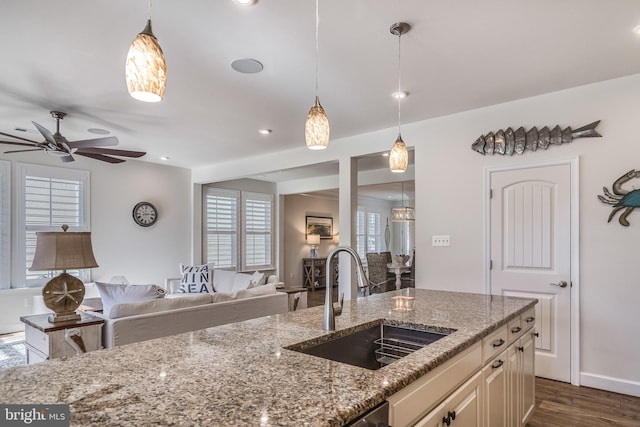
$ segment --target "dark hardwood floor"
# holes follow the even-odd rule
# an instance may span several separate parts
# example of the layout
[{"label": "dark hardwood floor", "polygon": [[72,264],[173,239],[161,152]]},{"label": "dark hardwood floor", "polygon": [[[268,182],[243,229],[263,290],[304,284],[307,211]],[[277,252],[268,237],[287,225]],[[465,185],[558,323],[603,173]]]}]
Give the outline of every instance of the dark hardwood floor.
[{"label": "dark hardwood floor", "polygon": [[569,384],[536,377],[536,408],[529,422],[526,427],[565,427],[569,426],[584,427],[609,426],[624,427],[640,427],[640,398],[586,387],[579,387]]},{"label": "dark hardwood floor", "polygon": [[[526,427],[600,427],[605,426],[628,427],[640,427],[640,398],[586,387],[579,387],[564,383],[536,377],[536,408],[529,422]],[[325,289],[308,291],[308,307],[324,305]],[[337,301],[337,288],[333,288],[333,301]]]}]

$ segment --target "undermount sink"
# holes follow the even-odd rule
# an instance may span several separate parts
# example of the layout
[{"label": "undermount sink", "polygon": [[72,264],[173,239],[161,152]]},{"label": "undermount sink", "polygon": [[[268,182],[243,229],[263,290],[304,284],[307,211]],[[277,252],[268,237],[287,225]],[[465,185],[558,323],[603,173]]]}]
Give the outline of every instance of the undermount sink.
[{"label": "undermount sink", "polygon": [[442,328],[431,328],[418,325],[399,325],[387,323],[383,319],[368,324],[359,326],[347,331],[340,331],[324,337],[328,340],[318,343],[314,340],[298,343],[285,348],[295,351],[372,370],[377,370],[454,332],[454,329]]}]

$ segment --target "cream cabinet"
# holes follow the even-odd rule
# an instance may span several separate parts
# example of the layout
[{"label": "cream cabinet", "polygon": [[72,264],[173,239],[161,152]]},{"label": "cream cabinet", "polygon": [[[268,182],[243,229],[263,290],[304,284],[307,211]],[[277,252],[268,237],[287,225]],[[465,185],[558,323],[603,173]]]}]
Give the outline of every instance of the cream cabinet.
[{"label": "cream cabinet", "polygon": [[535,321],[533,309],[493,332],[474,345],[395,394],[389,398],[389,424],[395,427],[412,426],[429,427],[524,427],[531,415],[535,406],[535,380],[534,361],[535,351],[533,338]]}]

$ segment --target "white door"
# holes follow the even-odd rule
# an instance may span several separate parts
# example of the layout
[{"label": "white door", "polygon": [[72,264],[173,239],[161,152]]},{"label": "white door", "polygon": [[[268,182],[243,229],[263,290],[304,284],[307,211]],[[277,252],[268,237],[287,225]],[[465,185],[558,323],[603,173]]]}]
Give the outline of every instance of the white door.
[{"label": "white door", "polygon": [[536,359],[535,363],[537,376],[568,382],[571,378],[571,333],[570,328],[571,312],[571,232],[571,166],[567,164],[490,172],[491,201],[490,206],[490,250],[491,256],[490,288],[493,295],[532,297],[540,300],[536,306]]}]

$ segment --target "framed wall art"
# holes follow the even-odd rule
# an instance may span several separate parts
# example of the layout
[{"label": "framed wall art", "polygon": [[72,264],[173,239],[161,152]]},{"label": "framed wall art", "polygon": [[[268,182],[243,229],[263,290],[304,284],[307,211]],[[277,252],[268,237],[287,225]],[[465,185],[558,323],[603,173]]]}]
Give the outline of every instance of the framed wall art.
[{"label": "framed wall art", "polygon": [[332,239],[333,235],[333,217],[306,216],[306,235],[313,234],[319,234],[321,239]]}]

